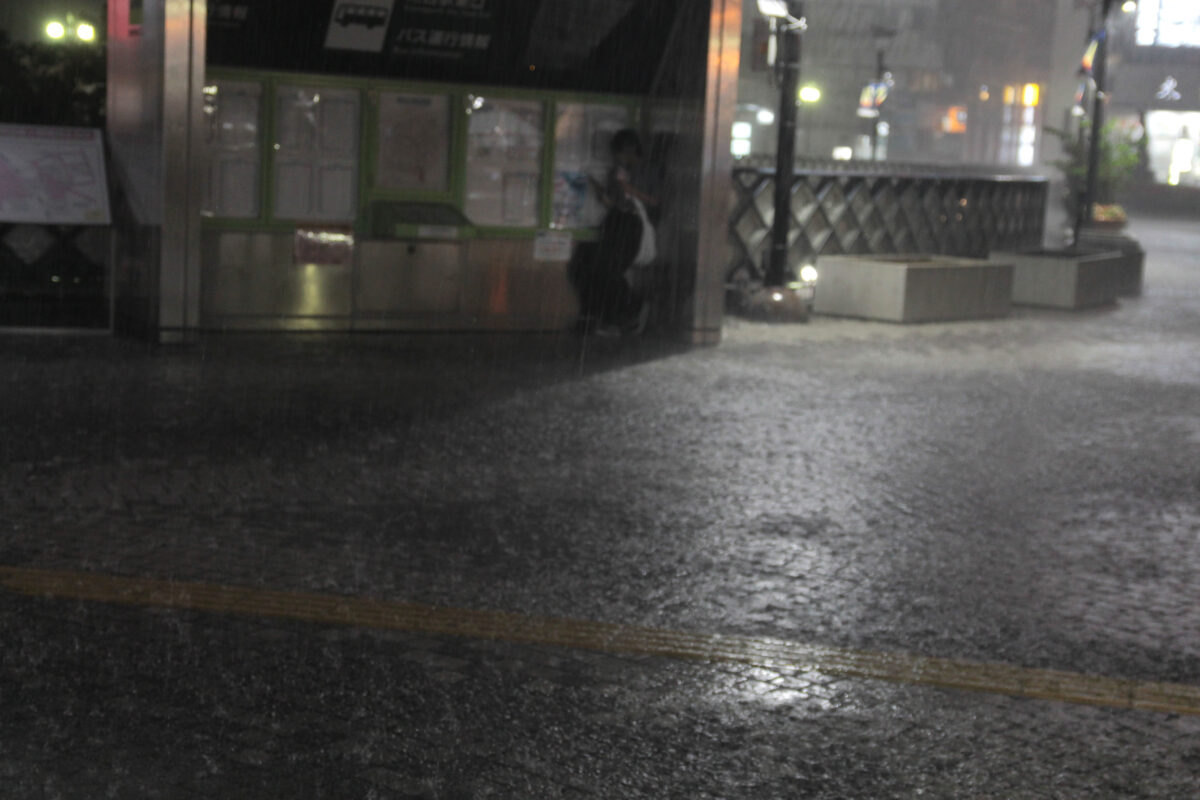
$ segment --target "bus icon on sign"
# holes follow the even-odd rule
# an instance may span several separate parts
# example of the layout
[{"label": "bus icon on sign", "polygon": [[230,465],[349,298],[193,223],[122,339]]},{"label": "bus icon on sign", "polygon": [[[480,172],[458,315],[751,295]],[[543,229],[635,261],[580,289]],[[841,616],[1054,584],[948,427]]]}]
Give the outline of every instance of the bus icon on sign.
[{"label": "bus icon on sign", "polygon": [[369,29],[384,25],[387,20],[389,10],[383,7],[348,3],[340,5],[335,13],[335,21],[344,28],[353,25],[363,26]]}]

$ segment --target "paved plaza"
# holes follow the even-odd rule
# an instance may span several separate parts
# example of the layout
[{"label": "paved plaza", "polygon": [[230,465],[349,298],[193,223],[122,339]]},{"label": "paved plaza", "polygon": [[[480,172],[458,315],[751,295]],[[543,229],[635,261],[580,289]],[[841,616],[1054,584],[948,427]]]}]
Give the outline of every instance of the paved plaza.
[{"label": "paved plaza", "polygon": [[719,348],[555,336],[212,336],[180,350],[100,337],[0,336],[0,797],[26,798],[1181,798],[1200,796],[1200,229],[1194,222],[1138,219],[1131,228],[1148,252],[1144,296],[1085,313],[1018,309],[1006,320],[910,326],[815,317],[808,325],[769,325],[730,319]]}]

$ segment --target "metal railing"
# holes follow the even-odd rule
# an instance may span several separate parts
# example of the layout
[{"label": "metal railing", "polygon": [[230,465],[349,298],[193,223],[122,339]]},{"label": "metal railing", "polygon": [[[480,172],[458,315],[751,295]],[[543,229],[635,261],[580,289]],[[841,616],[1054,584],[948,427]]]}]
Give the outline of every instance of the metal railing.
[{"label": "metal railing", "polygon": [[[867,167],[851,162],[845,166],[799,165],[791,189],[792,217],[789,230],[789,264],[794,267],[830,254],[927,253],[983,258],[996,249],[1029,249],[1042,245],[1048,189],[1047,179],[1033,174],[992,175],[960,173],[956,169],[882,163]],[[733,169],[733,200],[729,223],[732,257],[726,276],[729,284],[761,281],[773,218],[774,169],[740,166]]]},{"label": "metal railing", "polygon": [[0,327],[106,328],[109,324],[107,277],[111,229],[105,226],[89,226],[0,223]]}]

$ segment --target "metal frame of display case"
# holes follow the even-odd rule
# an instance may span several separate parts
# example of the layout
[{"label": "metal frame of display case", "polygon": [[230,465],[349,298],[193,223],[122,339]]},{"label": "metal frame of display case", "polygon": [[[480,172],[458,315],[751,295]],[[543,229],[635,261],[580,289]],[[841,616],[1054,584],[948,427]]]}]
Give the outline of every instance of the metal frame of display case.
[{"label": "metal frame of display case", "polygon": [[[276,101],[278,86],[282,84],[357,90],[360,96],[357,208],[354,220],[346,220],[359,235],[370,232],[370,204],[381,201],[445,203],[465,214],[468,117],[465,106],[467,96],[477,94],[503,99],[539,101],[543,107],[543,140],[539,190],[538,225],[530,226],[469,225],[462,232],[463,238],[532,238],[540,231],[550,229],[556,153],[555,129],[559,103],[580,103],[627,107],[630,127],[637,127],[642,116],[643,99],[629,96],[451,84],[274,71],[210,68],[206,76],[206,84],[224,80],[258,84],[262,87],[258,141],[260,156],[259,183],[259,216],[252,218],[204,216],[204,228],[284,232],[308,221],[273,217],[272,196],[275,160],[272,147],[278,128]],[[449,97],[451,113],[448,191],[379,189],[376,185],[376,162],[380,145],[378,131],[379,114],[378,99],[380,92],[397,92]],[[595,234],[591,228],[556,228],[584,240]]]}]

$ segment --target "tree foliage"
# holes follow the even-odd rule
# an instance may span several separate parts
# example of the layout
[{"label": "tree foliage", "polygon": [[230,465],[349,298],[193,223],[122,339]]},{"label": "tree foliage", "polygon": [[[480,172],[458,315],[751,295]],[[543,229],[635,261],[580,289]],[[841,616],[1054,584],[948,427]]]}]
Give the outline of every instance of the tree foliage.
[{"label": "tree foliage", "polygon": [[106,63],[104,47],[101,43],[85,44],[33,42],[14,42],[0,30],[0,122],[26,124],[66,125],[102,127],[104,122]]},{"label": "tree foliage", "polygon": [[[1116,204],[1118,191],[1133,177],[1139,162],[1138,146],[1128,131],[1117,127],[1113,122],[1103,125],[1100,141],[1095,203],[1099,205]],[[1047,132],[1057,137],[1062,143],[1064,158],[1052,162],[1063,174],[1066,180],[1064,203],[1070,219],[1074,219],[1086,189],[1090,140],[1090,121],[1083,120],[1077,133],[1051,127],[1046,128]]]}]

